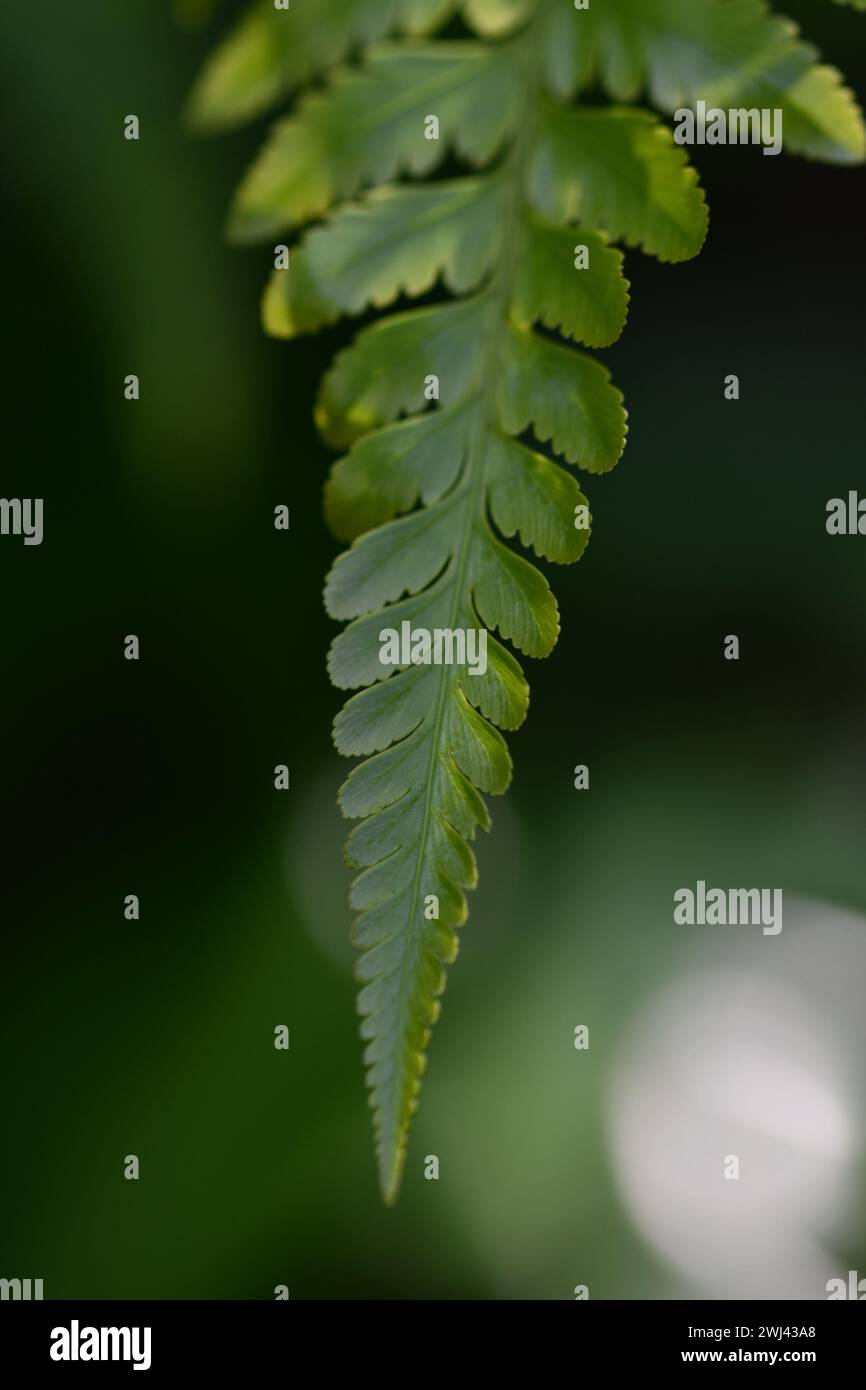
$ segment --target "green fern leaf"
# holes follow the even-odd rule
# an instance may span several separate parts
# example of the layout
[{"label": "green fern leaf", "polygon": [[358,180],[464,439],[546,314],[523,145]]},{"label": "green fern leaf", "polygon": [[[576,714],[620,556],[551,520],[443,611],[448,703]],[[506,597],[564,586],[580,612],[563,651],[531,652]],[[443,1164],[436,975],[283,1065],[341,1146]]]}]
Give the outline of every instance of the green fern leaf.
[{"label": "green fern leaf", "polygon": [[362,203],[347,204],[324,225],[312,232],[294,258],[290,276],[275,270],[265,302],[265,324],[275,336],[289,336],[318,328],[345,314],[360,314],[366,307],[385,308],[402,293],[414,297],[428,292],[440,277],[447,290],[462,295],[478,285],[502,253],[501,230],[508,194],[506,181],[465,179],[428,186],[397,185],[374,190]]},{"label": "green fern leaf", "polygon": [[188,120],[193,128],[203,132],[228,129],[260,115],[282,97],[331,66],[343,61],[355,47],[364,47],[396,30],[419,35],[434,31],[454,9],[456,0],[292,0],[289,10],[276,10],[273,0],[256,0],[210,57],[192,93],[188,107]]},{"label": "green fern leaf", "polygon": [[[520,94],[514,49],[473,44],[387,44],[374,47],[362,69],[340,69],[324,94],[316,92],[305,99],[297,115],[279,124],[238,191],[229,220],[229,236],[237,242],[257,241],[323,214],[336,200],[353,197],[364,184],[384,182],[406,172],[418,176],[430,173],[452,148],[466,161],[479,166],[491,159],[520,118]],[[437,113],[441,131],[439,140],[425,139],[424,120],[429,112]]]},{"label": "green fern leaf", "polygon": [[[323,83],[277,125],[237,193],[228,225],[234,240],[255,242],[298,230],[288,268],[273,271],[262,302],[265,327],[287,339],[372,310],[397,310],[364,326],[326,373],[314,412],[322,436],[340,452],[325,488],[325,512],[333,533],[348,543],[325,582],[325,607],[344,626],[328,653],[330,680],[351,695],[334,724],[338,751],[361,760],[339,791],[342,813],[357,822],[349,837],[363,1039],[383,1196],[396,1198],[430,1033],[476,876],[472,840],[490,821],[483,797],[506,790],[512,768],[503,733],[519,728],[528,710],[528,688],[518,657],[546,657],[559,637],[559,613],[548,580],[510,541],[557,565],[580,559],[590,537],[590,507],[571,468],[602,475],[617,463],[626,442],[626,411],[605,367],[583,349],[611,345],[624,328],[629,298],[618,242],[675,263],[698,254],[707,232],[707,208],[695,173],[667,127],[653,114],[627,105],[645,90],[660,109],[730,96],[784,106],[787,144],[806,153],[836,160],[862,157],[864,127],[851,98],[788,23],[771,17],[760,0],[607,0],[581,12],[561,0],[463,0],[426,6],[415,0],[319,0],[308,32],[282,48],[288,31],[258,7],[207,69],[194,101],[205,125],[240,120],[307,76],[328,69]],[[415,35],[458,13],[475,37],[445,41],[379,38],[402,31]],[[573,96],[598,81],[617,105],[575,108]],[[463,168],[423,184],[452,156]],[[360,47],[360,62],[332,67]]]},{"label": "green fern leaf", "polygon": [[697,255],[707,234],[707,209],[694,171],[687,163],[683,150],[674,143],[672,133],[646,112],[617,108],[567,110],[551,106],[542,120],[540,136],[530,168],[530,197],[553,220],[581,221],[586,226],[603,228],[614,238],[642,248],[666,261],[681,261]]},{"label": "green fern leaf", "polygon": [[576,25],[564,6],[547,8],[546,60],[549,81],[559,96],[572,96],[597,79],[617,101],[635,101],[645,89],[655,105],[668,112],[705,100],[708,105],[782,109],[786,149],[815,158],[839,162],[860,161],[866,153],[866,135],[858,106],[834,69],[816,65],[817,50],[797,37],[796,25],[769,13],[763,0],[605,0],[604,4],[591,6]]},{"label": "green fern leaf", "polygon": [[[623,255],[608,245],[606,236],[582,226],[578,242],[573,228],[548,221],[538,213],[530,212],[518,247],[514,289],[511,307],[513,316],[526,328],[537,322],[576,342],[592,347],[608,346],[619,338],[625,324],[628,305],[628,287],[622,272]],[[585,249],[592,275],[575,275],[575,253]]]}]

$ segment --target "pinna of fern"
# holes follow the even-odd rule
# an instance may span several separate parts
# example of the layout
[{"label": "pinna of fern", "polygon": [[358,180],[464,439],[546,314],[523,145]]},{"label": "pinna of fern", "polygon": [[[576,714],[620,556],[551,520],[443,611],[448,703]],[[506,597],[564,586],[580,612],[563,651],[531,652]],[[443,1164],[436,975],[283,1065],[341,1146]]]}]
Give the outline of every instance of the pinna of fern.
[{"label": "pinna of fern", "polygon": [[[470,842],[490,822],[483,796],[505,791],[512,769],[503,734],[525,720],[529,689],[516,655],[546,657],[558,639],[559,613],[546,578],[510,541],[557,565],[578,560],[589,539],[589,505],[570,467],[600,475],[616,465],[627,439],[624,405],[605,368],[585,351],[613,344],[627,320],[628,290],[619,243],[674,263],[697,255],[707,232],[707,208],[696,174],[660,116],[632,104],[644,96],[663,112],[705,102],[782,109],[787,150],[842,163],[863,160],[866,136],[854,99],[789,22],[771,14],[761,0],[594,0],[584,9],[562,0],[299,0],[286,11],[260,0],[216,51],[192,96],[190,118],[201,129],[229,128],[309,83],[289,116],[279,122],[238,190],[228,225],[233,241],[255,244],[300,231],[287,268],[274,270],[262,304],[267,332],[284,339],[319,330],[343,317],[399,307],[362,329],[324,378],[315,413],[323,438],[339,452],[325,490],[325,515],[336,537],[352,544],[335,561],[324,590],[328,614],[346,624],[328,656],[331,681],[352,694],[334,723],[338,751],[361,760],[339,791],[341,809],[357,823],[349,837],[360,1010],[382,1192],[387,1203],[397,1196],[430,1033],[477,872]],[[383,661],[382,634],[485,629],[486,669],[415,663],[396,651]],[[421,308],[404,305],[435,290]]]}]

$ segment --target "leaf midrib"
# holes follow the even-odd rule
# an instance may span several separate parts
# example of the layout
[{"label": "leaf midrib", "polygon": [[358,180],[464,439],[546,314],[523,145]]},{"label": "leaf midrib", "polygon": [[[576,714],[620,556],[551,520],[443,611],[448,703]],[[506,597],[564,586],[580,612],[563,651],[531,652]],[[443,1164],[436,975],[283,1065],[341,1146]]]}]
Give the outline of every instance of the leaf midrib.
[{"label": "leaf midrib", "polygon": [[[454,579],[454,594],[449,623],[453,627],[464,600],[463,589],[485,472],[485,442],[497,386],[496,371],[500,356],[500,341],[494,333],[488,337],[484,353],[474,434],[466,459],[467,495],[466,514]],[[416,923],[420,898],[420,884],[426,861],[426,851],[432,816],[436,765],[438,761],[446,699],[451,682],[451,668],[443,664],[440,675],[427,771],[422,820],[411,892],[408,920],[402,954],[398,995],[400,1008],[397,1036],[403,1049],[407,1050],[406,1027],[409,1004],[405,989],[410,952],[419,938]],[[514,190],[508,217],[509,236],[521,216],[525,169],[534,134],[532,82],[528,79],[535,45],[530,45],[531,58],[526,58],[521,65],[527,117],[521,124],[504,166],[513,170]],[[495,272],[487,292],[505,320],[516,273],[513,258],[505,257]],[[388,1171],[382,1175],[386,1198],[390,1198],[400,1180],[399,1149],[406,1125],[395,1109],[395,1131],[386,1137]],[[404,1068],[394,1068],[391,1073],[391,1086],[409,1079]],[[538,31],[537,15],[522,33],[524,41]],[[507,236],[502,244],[509,245]]]}]

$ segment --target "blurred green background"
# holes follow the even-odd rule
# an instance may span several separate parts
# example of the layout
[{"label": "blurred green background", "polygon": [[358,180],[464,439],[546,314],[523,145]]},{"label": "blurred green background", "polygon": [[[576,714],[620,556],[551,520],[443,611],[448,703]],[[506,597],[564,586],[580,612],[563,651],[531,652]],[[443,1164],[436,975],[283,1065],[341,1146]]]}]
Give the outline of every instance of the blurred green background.
[{"label": "blurred green background", "polygon": [[[639,1155],[661,1137],[618,1122],[617,1095],[638,1088],[670,990],[731,969],[801,1000],[804,1039],[827,1035],[802,1060],[845,1110],[838,1144],[791,1203],[776,1257],[780,1294],[788,1288],[784,1248],[795,1229],[822,1249],[806,1279],[866,1266],[862,1173],[863,971],[866,540],[825,535],[825,501],[866,483],[863,451],[863,173],[737,148],[695,151],[712,210],[710,240],[695,263],[669,268],[630,253],[631,322],[607,360],[630,408],[630,446],[613,476],[587,481],[595,528],[585,560],[553,575],[564,627],[552,659],[528,665],[533,700],[528,725],[510,740],[516,779],[479,851],[481,879],[435,1036],[400,1205],[386,1212],[378,1197],[355,1011],[337,788],[346,770],[328,736],[341,697],[327,685],[321,583],[335,550],[321,519],[320,490],[329,460],[311,425],[314,387],[347,329],[286,346],[265,339],[257,317],[269,254],[226,249],[221,230],[230,193],[267,124],[215,141],[192,141],[181,127],[182,104],[216,30],[188,26],[158,0],[5,5],[0,24],[6,167],[4,495],[45,497],[44,545],[3,539],[4,1057],[0,1276],[44,1278],[46,1297],[270,1298],[281,1283],[297,1298],[569,1298],[581,1282],[595,1299],[736,1293],[677,1249],[677,1214]],[[701,878],[718,885],[777,886],[808,904],[778,939],[672,926],[672,892]],[[821,0],[783,6],[866,96],[866,19]],[[769,1162],[769,1191],[797,1164],[800,1140],[776,1117],[782,1148]],[[671,1240],[654,1236],[626,1179],[637,1159],[649,1205]],[[671,1024],[678,1056],[704,1046],[689,1024]],[[740,663],[721,659],[724,634],[741,635]],[[141,661],[122,660],[124,634],[141,636]],[[590,765],[591,791],[573,791],[574,764]],[[123,116],[140,115],[141,141],[122,140]],[[291,791],[273,790],[274,764],[291,766]],[[291,506],[291,532],[273,530],[275,504]],[[141,895],[141,921],[123,920],[125,894]],[[142,401],[123,402],[122,381],[140,375]],[[723,401],[723,377],[740,375],[741,401]],[[277,1023],[291,1028],[290,1052],[273,1050]],[[440,1157],[440,1181],[424,1181],[424,1155]],[[141,1160],[139,1182],[122,1179],[127,1153]],[[590,1051],[574,1051],[577,1024],[590,1025]],[[690,1162],[673,1127],[669,1163]],[[837,931],[825,904],[856,914]]]}]

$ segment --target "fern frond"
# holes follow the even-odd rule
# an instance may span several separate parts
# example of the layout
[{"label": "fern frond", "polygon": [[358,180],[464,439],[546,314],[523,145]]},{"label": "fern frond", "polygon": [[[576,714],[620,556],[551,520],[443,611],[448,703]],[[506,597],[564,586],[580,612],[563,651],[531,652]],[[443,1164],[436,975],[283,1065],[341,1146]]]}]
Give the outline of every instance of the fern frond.
[{"label": "fern frond", "polygon": [[[557,565],[578,560],[590,536],[589,506],[571,467],[600,475],[617,464],[627,437],[623,401],[604,367],[584,350],[614,343],[623,329],[629,301],[619,242],[674,263],[697,255],[707,232],[707,208],[694,169],[657,115],[626,105],[645,91],[663,112],[702,98],[784,106],[787,143],[806,154],[843,161],[863,156],[863,125],[852,99],[787,22],[771,17],[760,0],[606,0],[580,12],[563,0],[315,0],[315,13],[293,0],[293,26],[258,7],[207,70],[195,100],[205,124],[240,120],[317,71],[326,76],[273,131],[234,199],[229,228],[235,241],[263,241],[313,222],[267,285],[262,311],[268,332],[287,339],[372,310],[398,309],[364,327],[327,372],[314,413],[322,436],[342,454],[325,485],[325,514],[336,536],[353,544],[334,563],[324,590],[328,614],[346,624],[328,654],[331,681],[352,694],[334,723],[338,751],[362,759],[340,790],[341,810],[358,823],[349,837],[362,1028],[382,1191],[387,1203],[397,1195],[430,1032],[476,876],[472,840],[490,822],[483,796],[505,791],[512,769],[503,733],[518,728],[527,713],[528,687],[517,656],[545,657],[558,639],[560,613],[546,578],[510,541]],[[441,41],[417,37],[457,13],[475,36]],[[423,635],[438,633],[458,651],[457,662],[431,662]],[[573,97],[598,82],[617,105],[573,106]],[[486,641],[486,662],[458,652],[468,632]],[[450,155],[464,168],[425,184]],[[408,309],[402,302],[433,293],[436,301]],[[360,46],[361,62],[339,65]]]},{"label": "fern frond", "polygon": [[558,95],[570,98],[597,80],[616,101],[636,101],[645,90],[654,104],[667,113],[705,99],[708,106],[782,109],[787,151],[834,162],[860,161],[866,153],[866,137],[857,104],[834,68],[817,65],[817,51],[799,38],[795,24],[770,12],[763,0],[609,0],[589,7],[581,24],[574,24],[564,5],[547,7],[546,60],[548,79]]}]

